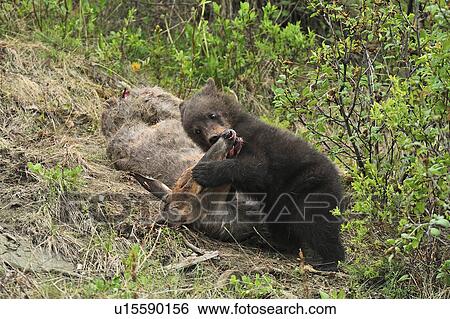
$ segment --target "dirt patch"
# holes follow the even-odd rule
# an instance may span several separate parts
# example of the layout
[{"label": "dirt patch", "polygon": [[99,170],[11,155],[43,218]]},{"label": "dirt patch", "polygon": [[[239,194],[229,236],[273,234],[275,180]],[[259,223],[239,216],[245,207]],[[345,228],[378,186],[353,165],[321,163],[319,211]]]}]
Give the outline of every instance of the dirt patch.
[{"label": "dirt patch", "polygon": [[0,234],[0,261],[5,266],[19,269],[24,272],[53,272],[65,274],[71,276],[76,276],[74,270],[77,268],[72,264],[50,254],[42,249],[33,247],[30,243],[23,239],[16,238],[10,235],[6,235]]}]

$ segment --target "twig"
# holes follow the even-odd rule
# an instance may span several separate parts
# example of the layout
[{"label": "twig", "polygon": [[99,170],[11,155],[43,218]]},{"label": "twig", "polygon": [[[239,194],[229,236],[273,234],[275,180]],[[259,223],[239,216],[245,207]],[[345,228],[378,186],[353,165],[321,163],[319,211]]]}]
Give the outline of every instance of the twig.
[{"label": "twig", "polygon": [[179,270],[187,268],[208,260],[215,258],[219,256],[219,252],[217,251],[210,251],[212,252],[207,252],[201,256],[194,256],[188,257],[182,261],[178,263],[169,265],[164,267],[165,270]]},{"label": "twig", "polygon": [[189,247],[192,251],[201,255],[203,255],[207,253],[208,252],[196,246],[191,243],[180,233],[180,234],[185,245]]}]

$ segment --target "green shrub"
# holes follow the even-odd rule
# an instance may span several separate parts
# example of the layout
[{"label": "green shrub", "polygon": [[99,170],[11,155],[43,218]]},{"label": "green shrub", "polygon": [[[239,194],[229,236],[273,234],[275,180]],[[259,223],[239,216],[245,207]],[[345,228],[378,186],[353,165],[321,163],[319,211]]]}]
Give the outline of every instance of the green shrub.
[{"label": "green shrub", "polygon": [[235,275],[231,275],[229,284],[232,291],[242,298],[255,298],[268,297],[274,290],[272,283],[272,279],[267,275],[256,274],[252,276],[243,275],[239,277]]},{"label": "green shrub", "polygon": [[58,165],[54,167],[50,168],[45,168],[39,163],[33,163],[29,162],[27,165],[29,171],[44,182],[48,187],[52,193],[59,194],[69,191],[73,191],[77,189],[84,184],[82,177],[83,170],[81,166],[77,166],[73,168],[63,168]]},{"label": "green shrub", "polygon": [[[250,91],[257,95],[270,93],[272,80],[280,72],[280,63],[302,64],[306,58],[308,50],[315,43],[315,34],[311,32],[304,32],[299,23],[291,24],[281,27],[277,22],[281,12],[277,7],[269,3],[259,12],[245,2],[241,3],[240,8],[235,17],[221,17],[221,6],[214,2],[200,0],[189,15],[187,21],[181,21],[178,25],[169,26],[161,21],[154,23],[149,27],[136,22],[139,13],[135,7],[130,7],[127,11],[117,10],[121,15],[108,17],[116,20],[114,29],[110,29],[103,16],[104,12],[112,11],[118,5],[117,1],[108,1],[83,0],[76,5],[71,1],[40,0],[36,1],[27,0],[11,6],[10,10],[0,11],[11,20],[15,8],[20,17],[31,16],[28,28],[37,28],[39,38],[66,49],[83,49],[105,67],[111,71],[130,76],[135,69],[130,68],[132,63],[139,63],[148,79],[163,86],[174,88],[181,97],[188,95],[209,77],[213,77],[224,86],[232,88],[243,94]],[[210,17],[206,19],[205,10],[211,11]],[[243,87],[245,93],[240,92]]]},{"label": "green shrub", "polygon": [[[295,67],[279,78],[274,88],[274,113],[278,120],[290,122],[290,128],[301,122],[305,129],[300,134],[331,155],[352,180],[350,191],[353,205],[347,214],[354,213],[364,217],[364,224],[383,222],[388,254],[390,260],[396,256],[421,258],[424,265],[433,269],[432,277],[447,253],[450,198],[449,178],[450,156],[448,151],[449,139],[449,119],[450,47],[448,18],[450,11],[437,1],[428,3],[408,16],[397,3],[381,1],[351,1],[333,2],[311,1],[310,5],[317,15],[321,15],[329,27],[326,41],[319,42],[312,52],[308,65],[307,81],[299,81],[299,71]],[[409,264],[410,270],[419,269]]]}]

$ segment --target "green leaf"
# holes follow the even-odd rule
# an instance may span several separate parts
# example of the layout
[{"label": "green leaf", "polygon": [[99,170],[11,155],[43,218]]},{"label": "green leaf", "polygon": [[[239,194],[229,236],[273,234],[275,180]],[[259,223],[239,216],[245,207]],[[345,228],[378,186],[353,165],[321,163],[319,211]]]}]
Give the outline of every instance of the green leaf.
[{"label": "green leaf", "polygon": [[393,246],[395,243],[395,239],[389,239],[386,241],[387,245]]},{"label": "green leaf", "polygon": [[434,237],[439,237],[441,232],[440,231],[439,229],[435,228],[430,228],[430,234]]},{"label": "green leaf", "polygon": [[441,226],[445,228],[449,228],[450,226],[450,222],[446,219],[439,219],[435,221],[434,224],[437,225]]},{"label": "green leaf", "polygon": [[321,299],[329,299],[331,298],[329,294],[325,292],[321,291],[319,292]]},{"label": "green leaf", "polygon": [[346,295],[344,290],[342,288],[338,293],[337,295],[337,299],[345,299],[345,297]]}]

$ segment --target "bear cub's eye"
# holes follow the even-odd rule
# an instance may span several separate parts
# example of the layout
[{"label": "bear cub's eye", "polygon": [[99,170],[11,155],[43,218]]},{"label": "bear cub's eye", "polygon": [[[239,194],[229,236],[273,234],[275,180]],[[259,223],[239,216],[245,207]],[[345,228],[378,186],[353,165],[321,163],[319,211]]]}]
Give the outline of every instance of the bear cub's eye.
[{"label": "bear cub's eye", "polygon": [[211,113],[210,115],[209,113],[209,118],[212,119],[218,118],[217,117],[217,115],[213,113]]},{"label": "bear cub's eye", "polygon": [[195,129],[194,133],[195,131],[195,134],[199,135],[197,134],[201,134],[201,130],[199,129]]}]

